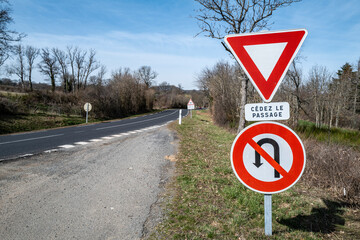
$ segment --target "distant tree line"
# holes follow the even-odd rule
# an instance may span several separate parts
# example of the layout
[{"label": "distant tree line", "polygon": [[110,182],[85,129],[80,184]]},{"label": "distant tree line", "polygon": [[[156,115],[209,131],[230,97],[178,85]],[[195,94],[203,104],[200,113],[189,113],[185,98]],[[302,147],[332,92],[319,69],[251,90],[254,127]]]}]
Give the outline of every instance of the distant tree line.
[{"label": "distant tree line", "polygon": [[[346,62],[336,74],[332,74],[326,67],[317,65],[313,66],[306,77],[299,66],[299,57],[292,64],[273,101],[285,101],[290,103],[291,114],[290,124],[294,126],[298,124],[299,119],[311,120],[316,123],[317,127],[325,126],[330,127],[349,127],[355,129],[360,129],[360,59],[355,67]],[[242,70],[237,63],[232,65],[227,62],[220,62],[211,68],[205,68],[198,77],[197,84],[207,97],[210,103],[210,108],[213,114],[214,120],[220,125],[236,128],[240,118],[239,111],[241,95],[241,87],[240,78],[247,78]],[[254,89],[252,85],[249,85],[246,94],[247,102],[252,103],[261,102],[259,95]]]}]

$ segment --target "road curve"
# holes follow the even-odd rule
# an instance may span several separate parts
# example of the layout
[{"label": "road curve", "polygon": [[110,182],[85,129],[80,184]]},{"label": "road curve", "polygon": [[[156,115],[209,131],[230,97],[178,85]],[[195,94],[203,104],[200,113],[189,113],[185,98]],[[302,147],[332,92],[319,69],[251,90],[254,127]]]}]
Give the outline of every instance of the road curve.
[{"label": "road curve", "polygon": [[[28,156],[39,153],[53,150],[62,147],[72,146],[76,143],[80,144],[89,141],[95,141],[98,139],[105,138],[109,136],[137,130],[154,126],[166,124],[168,122],[178,119],[179,115],[179,110],[170,109],[157,113],[134,118],[120,120],[86,125],[75,126],[24,133],[0,136],[0,161],[17,158],[23,156]],[[182,116],[187,115],[187,110],[182,110]]]}]

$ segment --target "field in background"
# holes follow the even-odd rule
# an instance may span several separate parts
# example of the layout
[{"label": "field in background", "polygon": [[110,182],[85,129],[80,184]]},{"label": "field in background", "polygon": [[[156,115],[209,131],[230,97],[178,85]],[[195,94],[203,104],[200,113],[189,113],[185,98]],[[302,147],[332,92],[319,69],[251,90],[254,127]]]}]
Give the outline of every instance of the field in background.
[{"label": "field in background", "polygon": [[[180,140],[179,152],[177,156],[177,175],[168,187],[168,202],[166,206],[166,218],[158,227],[152,235],[152,239],[264,239],[263,195],[246,189],[236,178],[232,171],[229,156],[230,149],[235,135],[214,125],[209,114],[205,111],[194,111],[193,118],[184,118],[182,126],[175,123],[171,126],[178,132]],[[352,204],[347,197],[342,198],[335,186],[322,186],[323,181],[317,181],[317,187],[313,182],[314,178],[318,179],[325,176],[310,169],[317,164],[318,159],[314,148],[308,152],[308,162],[304,175],[294,187],[282,193],[273,195],[273,239],[360,239],[360,218],[359,205]],[[315,144],[313,139],[303,139],[306,150]],[[324,149],[328,147],[327,144],[319,146]],[[317,167],[316,171],[323,171]],[[326,185],[332,182],[325,182]]]}]

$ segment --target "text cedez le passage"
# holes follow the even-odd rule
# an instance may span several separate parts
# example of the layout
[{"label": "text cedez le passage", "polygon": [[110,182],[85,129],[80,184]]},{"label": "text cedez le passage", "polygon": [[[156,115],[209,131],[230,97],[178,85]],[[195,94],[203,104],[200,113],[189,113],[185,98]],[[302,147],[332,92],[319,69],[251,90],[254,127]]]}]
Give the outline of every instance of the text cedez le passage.
[{"label": "text cedez le passage", "polygon": [[274,109],[273,106],[254,106],[250,108],[252,113],[252,117],[255,118],[259,118],[278,117],[282,117],[282,111],[284,110],[283,105],[279,105],[281,106],[274,106]]}]

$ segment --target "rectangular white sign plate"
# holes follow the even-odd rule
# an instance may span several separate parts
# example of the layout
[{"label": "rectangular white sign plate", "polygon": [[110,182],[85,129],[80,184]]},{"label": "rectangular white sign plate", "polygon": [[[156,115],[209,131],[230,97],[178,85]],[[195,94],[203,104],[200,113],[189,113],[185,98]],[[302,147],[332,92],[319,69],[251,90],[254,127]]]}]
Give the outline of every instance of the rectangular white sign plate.
[{"label": "rectangular white sign plate", "polygon": [[272,103],[260,103],[246,104],[245,107],[245,119],[248,121],[258,121],[279,120],[286,120],[290,118],[290,112],[289,103],[287,102],[274,102]]},{"label": "rectangular white sign plate", "polygon": [[187,104],[187,109],[191,110],[195,109],[195,105],[191,104],[193,105],[190,104],[188,106]]}]

